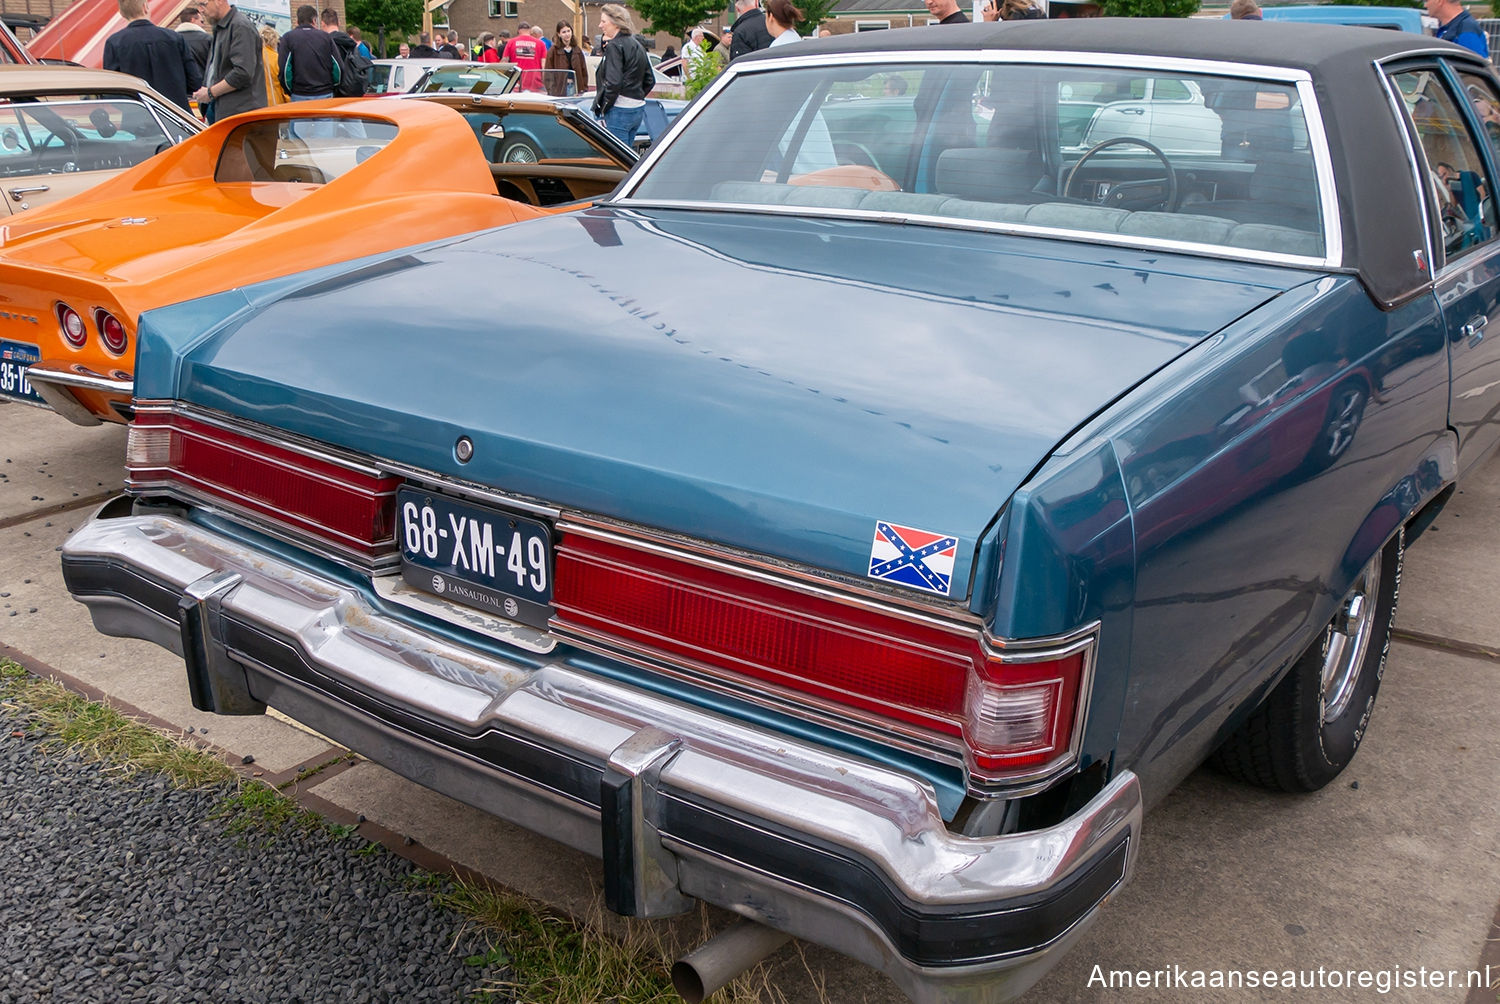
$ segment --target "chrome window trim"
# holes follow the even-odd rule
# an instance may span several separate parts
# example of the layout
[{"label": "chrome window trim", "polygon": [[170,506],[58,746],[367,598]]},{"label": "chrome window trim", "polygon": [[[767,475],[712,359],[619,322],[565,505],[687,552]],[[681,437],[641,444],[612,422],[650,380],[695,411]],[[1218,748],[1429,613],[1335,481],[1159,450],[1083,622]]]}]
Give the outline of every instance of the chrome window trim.
[{"label": "chrome window trim", "polygon": [[[1258,64],[1130,54],[987,49],[957,51],[888,51],[806,55],[732,65],[681,114],[666,143],[654,144],[611,196],[598,200],[595,205],[637,208],[749,211],[814,218],[841,218],[880,222],[915,223],[961,229],[1056,237],[1108,245],[1203,254],[1234,260],[1300,267],[1339,268],[1343,266],[1342,226],[1328,140],[1311,75],[1301,69]],[[918,64],[958,64],[973,63],[1076,66],[1230,77],[1292,85],[1299,93],[1319,187],[1324,247],[1322,258],[1175,241],[1101,233],[882,211],[845,210],[807,206],[755,206],[685,200],[636,200],[633,194],[658,161],[723,89],[739,75],[824,66],[881,65],[895,63]]]},{"label": "chrome window trim", "polygon": [[[1440,229],[1433,217],[1430,199],[1430,182],[1423,180],[1424,172],[1432,170],[1425,162],[1426,153],[1419,139],[1412,131],[1412,123],[1406,111],[1388,64],[1405,62],[1417,56],[1450,57],[1450,53],[1436,50],[1419,53],[1405,53],[1378,61],[1376,65],[1392,111],[1402,125],[1402,132],[1406,139],[1406,157],[1419,198],[1423,222],[1424,246],[1430,281],[1421,288],[1426,289],[1500,255],[1500,233],[1490,239],[1486,250],[1450,259],[1445,250],[1443,263],[1438,267],[1435,260],[1437,249],[1432,236]],[[1487,76],[1482,66],[1461,62],[1449,67],[1456,74],[1466,70],[1480,76]],[[1466,118],[1464,124],[1465,132],[1482,159],[1485,140],[1474,136]],[[1440,64],[1430,68],[1446,86],[1449,82]],[[1467,100],[1463,93],[1453,95],[1449,93],[1462,103]],[[1461,106],[1459,110],[1462,115],[1471,110]],[[1496,159],[1500,159],[1500,150],[1493,150]]]},{"label": "chrome window trim", "polygon": [[[1428,280],[1421,288],[1428,288],[1440,272],[1435,258],[1436,248],[1433,242],[1435,230],[1427,193],[1428,184],[1423,181],[1422,174],[1424,167],[1418,159],[1417,149],[1421,146],[1418,139],[1413,135],[1404,105],[1387,64],[1408,59],[1404,53],[1399,59],[1387,59],[1375,61],[1374,66],[1381,79],[1390,111],[1401,126],[1401,131],[1404,138],[1405,156],[1418,197],[1423,224],[1423,246],[1420,250],[1426,256]],[[1442,270],[1446,271],[1448,264],[1445,253]]]}]

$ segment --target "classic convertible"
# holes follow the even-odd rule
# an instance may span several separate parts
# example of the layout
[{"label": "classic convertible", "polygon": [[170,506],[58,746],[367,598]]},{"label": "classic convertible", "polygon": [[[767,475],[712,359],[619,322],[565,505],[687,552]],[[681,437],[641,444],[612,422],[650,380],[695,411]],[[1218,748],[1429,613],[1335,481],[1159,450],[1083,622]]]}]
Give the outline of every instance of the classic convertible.
[{"label": "classic convertible", "polygon": [[0,397],[47,405],[80,425],[127,421],[131,413],[135,321],[145,309],[271,277],[579,207],[616,186],[637,157],[588,115],[536,98],[437,94],[413,99],[280,105],[215,125],[181,147],[57,207],[0,229],[0,296],[11,314],[24,320],[0,334]]},{"label": "classic convertible", "polygon": [[[702,899],[878,966],[917,1001],[996,1002],[1017,997],[1055,961],[1132,873],[1146,808],[1209,756],[1235,777],[1295,793],[1325,786],[1349,764],[1374,717],[1404,550],[1500,436],[1500,339],[1485,337],[1500,304],[1497,153],[1482,120],[1500,89],[1486,62],[1449,44],[1376,30],[1110,19],[984,24],[831,38],[738,59],[609,198],[589,210],[244,287],[144,315],[127,490],[64,545],[66,583],[103,632],[148,639],[183,654],[194,704],[227,715],[277,708],[419,782],[602,857],[606,903],[625,916],[666,916]],[[1117,135],[1070,153],[1057,128],[1078,94],[1113,94],[1145,73],[1180,81],[1213,115],[1177,121],[1220,138]],[[678,969],[691,1000],[778,942],[753,927]]]}]

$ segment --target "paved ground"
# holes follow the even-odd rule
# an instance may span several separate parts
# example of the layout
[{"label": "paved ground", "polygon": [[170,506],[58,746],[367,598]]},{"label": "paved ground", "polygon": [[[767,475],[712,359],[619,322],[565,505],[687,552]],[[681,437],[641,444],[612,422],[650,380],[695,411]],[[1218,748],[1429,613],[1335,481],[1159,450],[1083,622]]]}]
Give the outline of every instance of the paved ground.
[{"label": "paved ground", "polygon": [[[1104,1001],[1390,1000],[1496,1004],[1496,989],[1410,986],[1431,970],[1474,970],[1490,949],[1491,980],[1500,979],[1494,920],[1500,895],[1500,747],[1492,739],[1500,730],[1500,607],[1500,463],[1489,464],[1409,554],[1401,595],[1400,628],[1368,739],[1354,765],[1339,783],[1311,797],[1286,797],[1246,789],[1207,772],[1196,773],[1148,817],[1138,876],[1062,964],[1026,1000],[1039,1004]],[[251,755],[272,780],[339,752],[325,741],[279,718],[224,719],[191,710],[178,659],[150,645],[101,637],[62,587],[55,549],[90,511],[83,503],[119,482],[124,430],[75,428],[50,413],[8,404],[0,416],[0,653],[55,668],[81,684],[240,755]],[[366,815],[365,831],[428,863],[456,862],[564,909],[584,913],[599,911],[597,862],[423,790],[366,761],[322,775],[302,792],[307,802],[347,821]],[[1321,988],[1215,990],[1163,985],[1136,990],[1105,986],[1111,971],[1161,972],[1178,979],[1228,970],[1287,971],[1318,981]],[[806,956],[829,1001],[895,1002],[903,999],[883,977],[811,947]],[[818,999],[796,953],[782,952],[777,972],[791,1004]],[[1369,971],[1369,989],[1335,987],[1349,969]]]}]

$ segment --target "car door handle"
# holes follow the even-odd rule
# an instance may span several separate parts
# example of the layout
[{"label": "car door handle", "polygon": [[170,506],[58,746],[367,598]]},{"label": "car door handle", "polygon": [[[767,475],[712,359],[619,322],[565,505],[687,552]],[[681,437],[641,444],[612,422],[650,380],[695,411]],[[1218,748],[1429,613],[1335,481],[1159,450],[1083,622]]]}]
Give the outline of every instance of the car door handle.
[{"label": "car door handle", "polygon": [[1128,107],[1120,109],[1119,110],[1121,114],[1132,115],[1144,115],[1144,109],[1137,107]]},{"label": "car door handle", "polygon": [[46,192],[50,190],[50,186],[45,185],[26,187],[9,188],[9,194],[13,201],[19,202],[24,201],[26,196],[31,193]]},{"label": "car door handle", "polygon": [[1484,330],[1488,322],[1488,317],[1484,315],[1477,315],[1459,329],[1464,337],[1472,342],[1477,342],[1484,337]]}]

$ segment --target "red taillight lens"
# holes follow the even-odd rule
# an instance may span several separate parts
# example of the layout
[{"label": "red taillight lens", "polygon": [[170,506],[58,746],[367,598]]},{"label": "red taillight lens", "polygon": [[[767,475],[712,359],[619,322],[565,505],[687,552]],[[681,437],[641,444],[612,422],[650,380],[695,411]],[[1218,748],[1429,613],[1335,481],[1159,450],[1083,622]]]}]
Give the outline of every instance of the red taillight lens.
[{"label": "red taillight lens", "polygon": [[83,319],[74,309],[63,303],[58,303],[56,307],[56,315],[59,323],[62,336],[68,344],[76,348],[82,347],[86,340],[86,331]]},{"label": "red taillight lens", "polygon": [[1094,637],[1075,638],[1044,648],[989,653],[973,628],[939,626],[928,619],[829,598],[769,579],[677,557],[662,550],[570,531],[562,535],[556,553],[554,627],[589,639],[621,646],[709,675],[767,684],[885,720],[908,734],[926,734],[964,747],[967,767],[977,777],[999,781],[1042,774],[1071,760],[1080,699],[1089,671]]},{"label": "red taillight lens", "polygon": [[1086,678],[1091,650],[1091,639],[1063,649],[1066,654],[1039,657],[993,656],[977,664],[967,689],[965,738],[972,757],[972,768],[981,775],[995,777],[1041,771],[1070,755],[1078,716],[1080,691]]},{"label": "red taillight lens", "polygon": [[176,484],[263,516],[288,527],[370,558],[394,551],[395,492],[401,479],[350,468],[327,456],[297,450],[216,425],[165,412],[140,411],[128,435],[126,463],[130,484],[136,488]]},{"label": "red taillight lens", "polygon": [[756,680],[953,737],[961,735],[965,683],[972,664],[973,638],[916,621],[830,600],[772,583],[607,541],[567,533],[557,547],[554,601],[557,626],[602,639],[612,639],[706,671]]},{"label": "red taillight lens", "polygon": [[126,351],[128,340],[126,330],[122,322],[111,313],[101,308],[94,311],[95,326],[106,349],[115,355],[122,355]]}]

